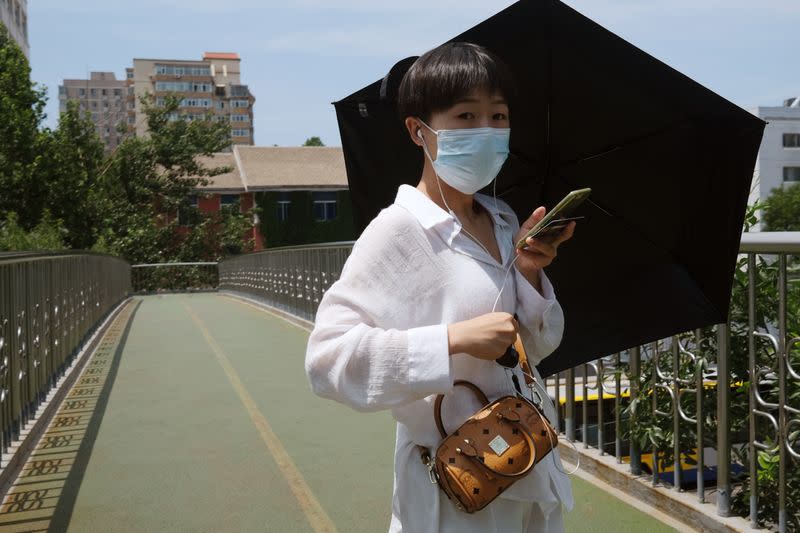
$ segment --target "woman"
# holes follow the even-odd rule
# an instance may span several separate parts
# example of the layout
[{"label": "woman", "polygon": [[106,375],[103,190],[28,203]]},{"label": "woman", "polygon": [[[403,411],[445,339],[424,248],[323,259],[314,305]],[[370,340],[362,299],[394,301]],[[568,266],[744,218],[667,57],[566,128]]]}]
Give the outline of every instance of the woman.
[{"label": "woman", "polygon": [[[467,43],[450,43],[425,53],[412,65],[401,83],[397,102],[411,140],[425,153],[425,163],[418,186],[400,185],[394,203],[378,213],[356,242],[339,278],[322,297],[307,347],[306,370],[315,393],[363,411],[390,409],[397,422],[391,532],[563,531],[561,505],[572,507],[571,488],[555,451],[481,511],[470,515],[458,510],[429,478],[415,446],[422,445],[434,451],[441,438],[435,426],[432,405],[435,395],[444,394],[443,421],[450,432],[481,407],[468,391],[452,385],[457,378],[476,383],[491,400],[514,391],[509,378],[512,372],[524,383],[519,367],[508,371],[495,362],[515,340],[518,332],[534,365],[559,345],[563,331],[563,313],[543,269],[555,258],[557,246],[573,236],[575,221],[550,243],[529,238],[527,250],[516,250],[513,244],[545,214],[545,207],[538,207],[522,225],[506,202],[476,192],[494,179],[507,155],[513,87],[508,69],[487,49]],[[545,408],[551,419],[554,415],[552,403]]]}]

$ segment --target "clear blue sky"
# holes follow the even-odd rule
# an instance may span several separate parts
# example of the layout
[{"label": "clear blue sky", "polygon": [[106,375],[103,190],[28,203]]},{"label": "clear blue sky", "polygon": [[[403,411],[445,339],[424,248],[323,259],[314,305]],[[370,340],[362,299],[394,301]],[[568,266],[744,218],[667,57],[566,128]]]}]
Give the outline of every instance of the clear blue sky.
[{"label": "clear blue sky", "polygon": [[[33,80],[48,86],[47,125],[55,126],[58,113],[57,87],[64,78],[85,78],[89,71],[114,71],[121,80],[133,57],[199,59],[204,51],[234,51],[242,56],[242,81],[255,93],[255,141],[257,145],[299,146],[308,136],[319,135],[327,145],[341,145],[332,102],[381,77],[396,60],[425,52],[514,2],[485,0],[404,0],[391,2],[352,0],[240,0],[231,4],[221,0],[139,0],[132,2],[80,0],[30,0],[28,16]],[[742,107],[780,104],[784,98],[800,95],[800,1],[791,0],[566,0],[567,4],[642,49]]]}]

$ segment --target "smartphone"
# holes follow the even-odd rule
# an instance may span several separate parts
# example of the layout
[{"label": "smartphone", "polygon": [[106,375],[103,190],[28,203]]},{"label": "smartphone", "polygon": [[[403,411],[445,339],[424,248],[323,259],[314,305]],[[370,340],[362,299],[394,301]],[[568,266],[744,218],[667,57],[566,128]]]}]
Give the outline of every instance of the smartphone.
[{"label": "smartphone", "polygon": [[[571,221],[576,220],[584,219],[584,216],[577,216],[575,217],[561,218],[552,220],[550,224],[543,228],[535,236],[537,240],[542,240],[546,242],[550,242],[556,238]],[[524,247],[528,247],[526,243]]]},{"label": "smartphone", "polygon": [[527,247],[526,240],[531,237],[538,237],[546,232],[547,234],[551,235],[559,233],[570,221],[580,217],[574,217],[569,219],[565,218],[584,201],[591,193],[591,188],[583,188],[585,189],[574,190],[570,192],[529,231],[517,242],[516,248],[523,249]]}]

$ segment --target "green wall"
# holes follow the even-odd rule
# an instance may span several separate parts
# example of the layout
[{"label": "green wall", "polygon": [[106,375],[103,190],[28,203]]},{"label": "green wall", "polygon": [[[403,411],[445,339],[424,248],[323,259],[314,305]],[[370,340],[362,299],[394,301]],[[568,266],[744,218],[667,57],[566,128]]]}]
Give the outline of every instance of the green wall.
[{"label": "green wall", "polygon": [[279,221],[277,215],[277,201],[280,193],[276,191],[258,192],[255,196],[257,205],[261,208],[260,221],[260,228],[265,241],[265,248],[283,246],[355,240],[356,237],[352,214],[352,207],[349,190],[336,191],[337,215],[335,219],[317,222],[314,217],[312,190],[290,191],[287,198],[291,202],[287,221]]}]

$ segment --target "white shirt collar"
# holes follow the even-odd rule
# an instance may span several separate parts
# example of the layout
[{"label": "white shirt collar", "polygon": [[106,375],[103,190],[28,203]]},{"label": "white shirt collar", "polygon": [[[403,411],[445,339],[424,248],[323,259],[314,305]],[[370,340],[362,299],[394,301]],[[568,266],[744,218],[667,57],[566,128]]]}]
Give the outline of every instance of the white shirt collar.
[{"label": "white shirt collar", "polygon": [[[413,214],[425,229],[429,229],[439,224],[450,222],[455,224],[453,235],[459,231],[461,226],[457,220],[416,187],[406,184],[401,184],[397,192],[395,203],[403,207]],[[496,224],[510,226],[511,217],[517,216],[513,211],[506,209],[499,203],[496,208],[493,197],[477,192],[474,197],[491,215]]]}]

